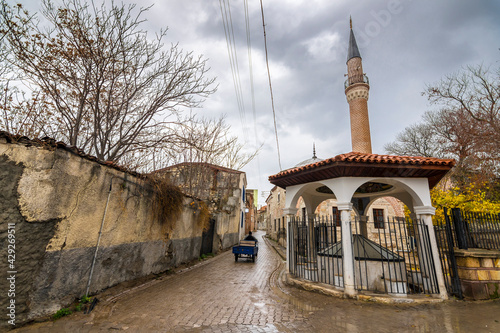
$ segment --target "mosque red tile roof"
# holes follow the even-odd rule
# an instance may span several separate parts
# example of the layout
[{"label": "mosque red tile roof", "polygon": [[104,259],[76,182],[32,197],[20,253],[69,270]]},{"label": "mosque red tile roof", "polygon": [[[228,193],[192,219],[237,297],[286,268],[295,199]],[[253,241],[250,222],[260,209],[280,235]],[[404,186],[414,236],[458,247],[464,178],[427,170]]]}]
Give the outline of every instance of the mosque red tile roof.
[{"label": "mosque red tile roof", "polygon": [[451,159],[443,159],[428,157],[400,156],[371,154],[355,152],[343,154],[307,165],[287,169],[269,177],[269,181],[273,184],[282,187],[295,185],[332,178],[345,177],[424,177],[428,178],[430,187],[434,187],[439,181],[455,164],[455,160]]}]

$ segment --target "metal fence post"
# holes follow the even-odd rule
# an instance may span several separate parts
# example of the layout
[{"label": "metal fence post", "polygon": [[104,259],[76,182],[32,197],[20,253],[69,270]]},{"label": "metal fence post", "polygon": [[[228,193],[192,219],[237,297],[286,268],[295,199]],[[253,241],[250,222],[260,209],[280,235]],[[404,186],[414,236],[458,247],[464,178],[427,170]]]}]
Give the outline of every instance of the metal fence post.
[{"label": "metal fence post", "polygon": [[459,208],[452,208],[451,210],[454,223],[457,240],[457,244],[460,250],[461,249],[468,249],[468,239],[469,237],[467,233],[467,229],[465,225],[465,222],[463,221],[461,212]]}]

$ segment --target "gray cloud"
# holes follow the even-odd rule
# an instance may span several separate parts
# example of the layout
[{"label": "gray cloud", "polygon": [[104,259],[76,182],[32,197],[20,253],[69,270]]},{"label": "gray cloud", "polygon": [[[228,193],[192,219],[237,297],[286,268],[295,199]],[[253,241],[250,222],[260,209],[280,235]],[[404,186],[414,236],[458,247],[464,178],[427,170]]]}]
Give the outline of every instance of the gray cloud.
[{"label": "gray cloud", "polygon": [[[500,2],[490,1],[447,0],[437,1],[388,0],[384,1],[309,1],[264,0],[270,67],[273,85],[283,168],[288,168],[312,156],[312,144],[315,140],[319,156],[325,158],[351,151],[348,108],[343,88],[349,28],[349,15],[353,16],[353,25],[363,59],[363,68],[371,80],[369,108],[374,153],[384,153],[382,145],[393,140],[398,132],[418,120],[430,106],[421,94],[427,83],[435,82],[445,75],[458,70],[464,65],[481,63],[498,65],[500,58]],[[146,16],[148,29],[153,33],[163,27],[169,26],[168,41],[177,42],[184,49],[208,57],[212,75],[218,77],[219,91],[209,98],[197,113],[215,117],[224,112],[234,131],[253,148],[255,131],[251,103],[243,1],[230,1],[246,112],[244,125],[240,120],[232,79],[219,5],[217,0],[169,0],[156,2]],[[264,146],[258,160],[246,167],[249,187],[268,191],[272,186],[267,181],[267,176],[279,172],[267,74],[264,59],[264,45],[259,1],[249,1],[249,10],[258,139]],[[146,6],[153,1],[147,0],[139,5]],[[249,134],[246,139],[240,135],[244,132]]]}]

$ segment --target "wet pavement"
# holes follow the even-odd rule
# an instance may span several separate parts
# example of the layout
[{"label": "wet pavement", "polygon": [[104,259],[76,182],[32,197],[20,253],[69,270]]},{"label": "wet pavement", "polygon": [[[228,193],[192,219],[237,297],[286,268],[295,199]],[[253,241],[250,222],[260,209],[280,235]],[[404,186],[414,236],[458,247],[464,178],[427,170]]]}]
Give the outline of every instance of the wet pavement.
[{"label": "wet pavement", "polygon": [[100,295],[101,301],[91,314],[76,313],[53,322],[37,323],[17,329],[11,332],[104,332],[122,330],[130,332],[500,332],[500,301],[472,302],[454,301],[426,304],[384,304],[336,298],[287,286],[283,283],[284,263],[269,241],[262,238],[263,232],[256,232],[259,242],[259,254],[255,263],[241,258],[237,263],[230,251],[172,275],[164,276],[140,286],[113,296]]}]

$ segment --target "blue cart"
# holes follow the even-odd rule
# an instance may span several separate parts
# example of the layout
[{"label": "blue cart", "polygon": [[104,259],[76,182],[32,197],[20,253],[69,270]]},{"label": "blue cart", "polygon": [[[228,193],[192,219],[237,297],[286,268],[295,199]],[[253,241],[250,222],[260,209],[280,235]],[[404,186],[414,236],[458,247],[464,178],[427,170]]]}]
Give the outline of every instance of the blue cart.
[{"label": "blue cart", "polygon": [[248,258],[251,258],[252,262],[255,262],[255,258],[257,257],[258,253],[258,246],[256,241],[250,240],[242,240],[239,245],[235,246],[233,246],[232,251],[235,257],[235,261],[238,261],[238,258],[240,258],[244,256]]}]

